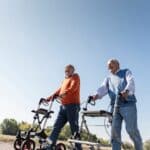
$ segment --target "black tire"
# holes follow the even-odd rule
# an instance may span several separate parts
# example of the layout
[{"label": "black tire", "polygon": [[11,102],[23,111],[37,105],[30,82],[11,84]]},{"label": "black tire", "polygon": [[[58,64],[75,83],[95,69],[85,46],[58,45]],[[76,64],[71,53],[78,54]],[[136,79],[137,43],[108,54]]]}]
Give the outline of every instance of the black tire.
[{"label": "black tire", "polygon": [[29,139],[24,141],[23,141],[21,145],[21,150],[35,150],[35,142],[33,140]]},{"label": "black tire", "polygon": [[66,146],[62,143],[60,143],[56,145],[56,150],[66,150]]},{"label": "black tire", "polygon": [[17,139],[15,140],[13,145],[15,150],[21,150],[21,145],[23,141],[22,137],[21,139]]}]

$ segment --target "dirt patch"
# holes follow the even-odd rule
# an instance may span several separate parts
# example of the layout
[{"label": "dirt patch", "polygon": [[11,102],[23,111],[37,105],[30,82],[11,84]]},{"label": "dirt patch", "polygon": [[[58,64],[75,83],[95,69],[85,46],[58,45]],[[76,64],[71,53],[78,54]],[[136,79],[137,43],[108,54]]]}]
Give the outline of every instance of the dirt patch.
[{"label": "dirt patch", "polygon": [[0,149],[3,150],[14,150],[13,147],[13,143],[11,142],[0,142]]}]

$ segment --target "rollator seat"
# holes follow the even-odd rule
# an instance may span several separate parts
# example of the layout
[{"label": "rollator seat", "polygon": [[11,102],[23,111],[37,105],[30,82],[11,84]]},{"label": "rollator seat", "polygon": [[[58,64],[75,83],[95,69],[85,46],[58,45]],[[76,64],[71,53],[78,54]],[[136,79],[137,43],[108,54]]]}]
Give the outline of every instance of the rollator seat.
[{"label": "rollator seat", "polygon": [[[41,108],[37,109],[39,110],[32,110],[31,112],[40,114],[45,115],[48,113],[48,110]],[[54,113],[54,111],[50,111],[50,113]]]},{"label": "rollator seat", "polygon": [[112,113],[109,112],[104,110],[100,110],[98,111],[84,111],[82,112],[84,116],[93,117],[112,117]]}]

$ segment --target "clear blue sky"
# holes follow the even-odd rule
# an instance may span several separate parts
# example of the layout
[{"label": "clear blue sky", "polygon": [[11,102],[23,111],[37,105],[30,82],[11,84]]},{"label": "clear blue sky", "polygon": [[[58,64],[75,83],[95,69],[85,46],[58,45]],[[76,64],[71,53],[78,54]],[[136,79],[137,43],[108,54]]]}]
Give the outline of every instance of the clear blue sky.
[{"label": "clear blue sky", "polygon": [[[149,69],[150,63],[150,0],[115,0],[117,1],[109,0],[42,0],[0,0],[0,112],[0,121],[6,117],[15,118],[19,121],[23,120],[32,121],[31,109],[35,108],[40,97],[44,97],[50,94],[58,88],[64,77],[64,66],[69,63],[75,65],[76,71],[80,74],[81,80],[81,101],[86,100],[87,96],[94,93],[108,73],[106,63],[109,58],[116,58],[120,60],[121,68],[130,68],[134,74],[136,85],[136,95],[138,100],[137,104],[138,110],[138,121],[140,130],[144,140],[150,138],[150,122],[148,119],[150,115],[150,79],[149,81],[150,73]],[[97,101],[97,105],[94,109],[103,109],[107,108],[109,101],[108,96],[101,101]],[[59,107],[56,103],[54,106],[56,112],[50,124],[52,124],[56,116]],[[103,136],[104,132],[100,131],[102,129],[92,129],[93,132],[99,131],[98,135]],[[126,140],[127,135],[123,131],[123,136]]]}]

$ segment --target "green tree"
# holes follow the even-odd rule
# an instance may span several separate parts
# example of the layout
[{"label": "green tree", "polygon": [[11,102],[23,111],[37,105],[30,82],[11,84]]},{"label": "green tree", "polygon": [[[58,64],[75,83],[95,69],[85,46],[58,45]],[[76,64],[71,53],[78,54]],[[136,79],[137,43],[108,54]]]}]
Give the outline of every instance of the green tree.
[{"label": "green tree", "polygon": [[4,119],[2,123],[1,124],[1,130],[2,134],[9,135],[16,135],[18,129],[18,125],[16,120],[14,119]]}]

